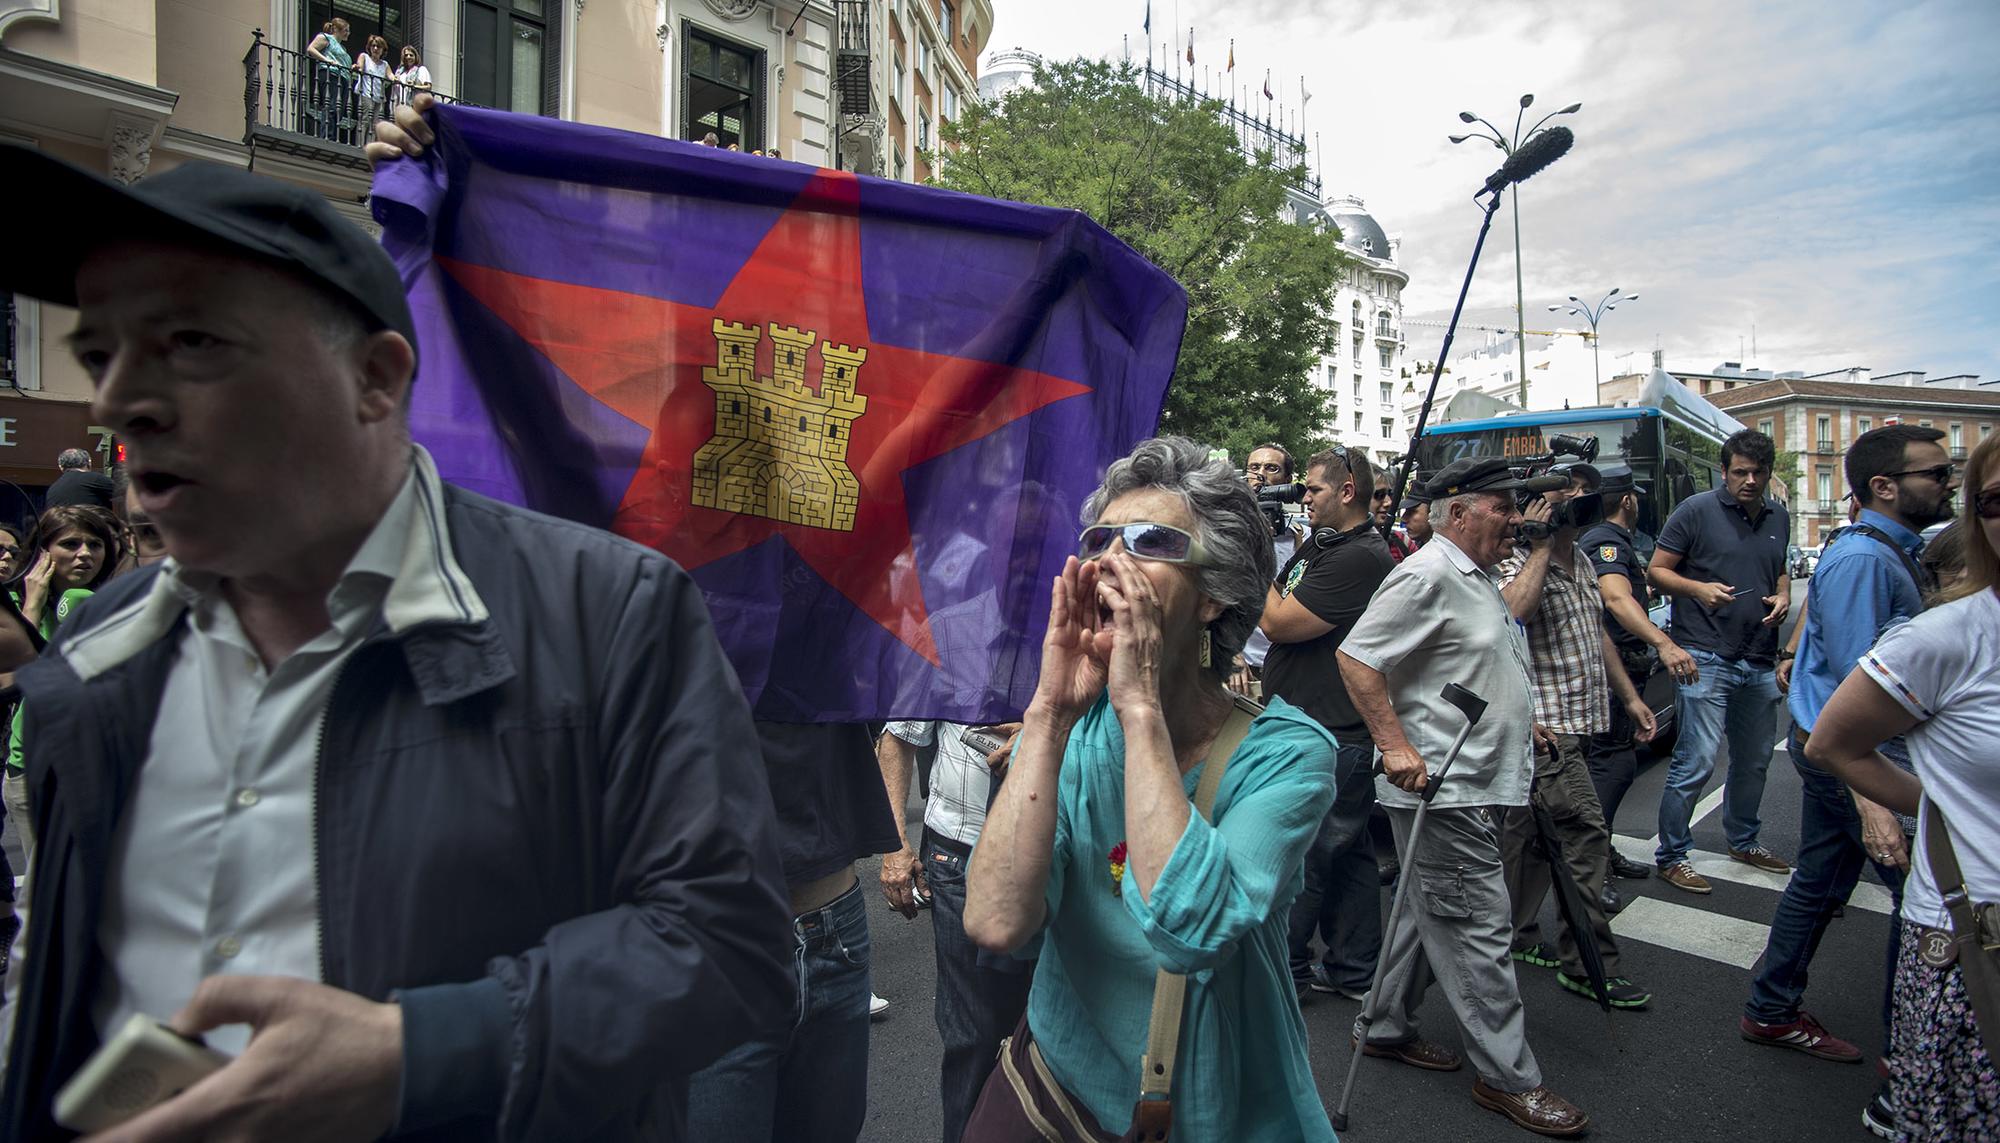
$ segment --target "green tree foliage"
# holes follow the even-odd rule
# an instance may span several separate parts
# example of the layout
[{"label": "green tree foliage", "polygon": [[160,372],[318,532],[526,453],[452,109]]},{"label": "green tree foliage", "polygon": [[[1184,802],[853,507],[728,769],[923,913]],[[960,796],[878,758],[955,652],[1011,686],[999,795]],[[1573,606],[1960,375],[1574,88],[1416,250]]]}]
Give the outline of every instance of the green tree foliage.
[{"label": "green tree foliage", "polygon": [[1147,96],[1131,66],[1082,59],[1039,66],[1032,86],[1014,89],[998,105],[971,103],[959,120],[946,126],[940,186],[1010,200],[1081,210],[1177,279],[1189,295],[1189,319],[1160,429],[1226,447],[1239,462],[1256,443],[1275,439],[1301,457],[1323,443],[1330,395],[1310,382],[1322,354],[1331,351],[1333,290],[1349,268],[1335,231],[1284,221],[1285,188],[1305,175],[1303,165],[1263,153],[1246,159],[1214,103],[1185,103]]}]

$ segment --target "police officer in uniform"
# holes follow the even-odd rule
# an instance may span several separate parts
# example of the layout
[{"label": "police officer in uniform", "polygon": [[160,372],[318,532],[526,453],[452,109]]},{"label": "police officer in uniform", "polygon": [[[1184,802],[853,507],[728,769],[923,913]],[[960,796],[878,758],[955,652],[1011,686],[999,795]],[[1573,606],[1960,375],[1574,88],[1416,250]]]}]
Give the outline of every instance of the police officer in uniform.
[{"label": "police officer in uniform", "polygon": [[[1629,676],[1643,693],[1656,657],[1679,682],[1693,682],[1698,668],[1692,658],[1651,621],[1646,612],[1648,594],[1645,565],[1633,541],[1642,489],[1627,465],[1603,467],[1601,488],[1606,518],[1583,533],[1579,543],[1593,564],[1605,609],[1605,624]],[[1620,802],[1636,776],[1635,727],[1630,716],[1615,698],[1610,703],[1610,730],[1590,737],[1586,759],[1608,828],[1613,825]],[[1613,847],[1610,870],[1617,877],[1640,879],[1650,875],[1650,867],[1627,858]],[[1605,892],[1607,912],[1620,907],[1614,887],[1608,883]]]}]

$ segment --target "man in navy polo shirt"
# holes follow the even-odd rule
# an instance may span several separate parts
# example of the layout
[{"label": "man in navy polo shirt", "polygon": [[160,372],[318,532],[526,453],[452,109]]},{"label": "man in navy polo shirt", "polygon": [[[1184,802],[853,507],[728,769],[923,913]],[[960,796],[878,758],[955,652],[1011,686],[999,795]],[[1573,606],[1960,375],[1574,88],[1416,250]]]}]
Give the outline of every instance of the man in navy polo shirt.
[{"label": "man in navy polo shirt", "polygon": [[[1956,480],[1937,429],[1899,425],[1872,430],[1853,441],[1844,463],[1860,511],[1859,520],[1830,542],[1812,580],[1788,702],[1794,725],[1787,747],[1803,783],[1799,865],[1780,900],[1739,1028],[1750,1042],[1793,1048],[1822,1059],[1858,1063],[1861,1050],[1828,1032],[1800,1005],[1807,982],[1807,967],[1835,909],[1846,903],[1868,861],[1898,898],[1910,853],[1906,827],[1892,811],[1851,793],[1839,780],[1807,764],[1804,746],[1821,710],[1846,675],[1886,629],[1921,612],[1932,578],[1919,561],[1921,529],[1950,517]],[[1908,768],[1907,755],[1900,739],[1882,744],[1883,753]],[[1882,1094],[1869,1111],[1879,1124],[1894,1123]],[[1893,950],[1885,979],[1893,977]],[[1899,930],[1890,926],[1891,950]]]},{"label": "man in navy polo shirt", "polygon": [[1727,439],[1722,446],[1723,487],[1685,499],[1662,529],[1647,574],[1655,589],[1672,596],[1673,639],[1695,659],[1699,677],[1679,690],[1681,726],[1661,803],[1656,861],[1663,879],[1688,892],[1707,894],[1712,887],[1690,864],[1692,807],[1713,772],[1717,747],[1727,734],[1730,762],[1722,808],[1730,858],[1776,873],[1787,873],[1791,867],[1759,842],[1759,811],[1770,755],[1777,690],[1775,674],[1779,627],[1789,608],[1789,581],[1786,565],[1790,518],[1785,508],[1765,497],[1776,449],[1766,434],[1744,429]]}]

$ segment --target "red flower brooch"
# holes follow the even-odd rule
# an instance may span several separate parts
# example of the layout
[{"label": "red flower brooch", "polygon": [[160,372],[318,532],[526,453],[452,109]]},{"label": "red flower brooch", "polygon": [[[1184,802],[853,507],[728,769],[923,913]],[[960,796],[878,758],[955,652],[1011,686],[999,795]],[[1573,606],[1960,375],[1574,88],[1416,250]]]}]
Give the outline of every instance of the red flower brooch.
[{"label": "red flower brooch", "polygon": [[1112,848],[1109,854],[1109,867],[1112,884],[1113,896],[1122,896],[1122,879],[1126,870],[1127,845],[1122,840]]}]

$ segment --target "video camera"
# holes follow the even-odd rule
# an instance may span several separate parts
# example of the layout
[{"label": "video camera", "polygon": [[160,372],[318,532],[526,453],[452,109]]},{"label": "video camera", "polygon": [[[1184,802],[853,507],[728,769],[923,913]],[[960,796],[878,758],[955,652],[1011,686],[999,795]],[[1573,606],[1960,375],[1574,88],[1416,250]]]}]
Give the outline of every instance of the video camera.
[{"label": "video camera", "polygon": [[1284,504],[1301,503],[1306,491],[1303,483],[1292,483],[1267,485],[1257,490],[1258,506],[1270,525],[1274,538],[1285,535],[1289,530]]},{"label": "video camera", "polygon": [[[1509,468],[1517,478],[1527,480],[1542,477],[1561,477],[1567,480],[1575,466],[1592,464],[1598,454],[1600,443],[1594,436],[1555,434],[1548,439],[1549,451],[1539,456],[1524,458]],[[1542,539],[1564,529],[1585,529],[1604,519],[1604,505],[1601,493],[1593,491],[1570,496],[1555,506],[1548,522],[1524,521],[1517,529],[1517,536],[1527,540]],[[1524,507],[1544,495],[1541,491],[1530,489],[1519,493],[1519,502]]]}]

